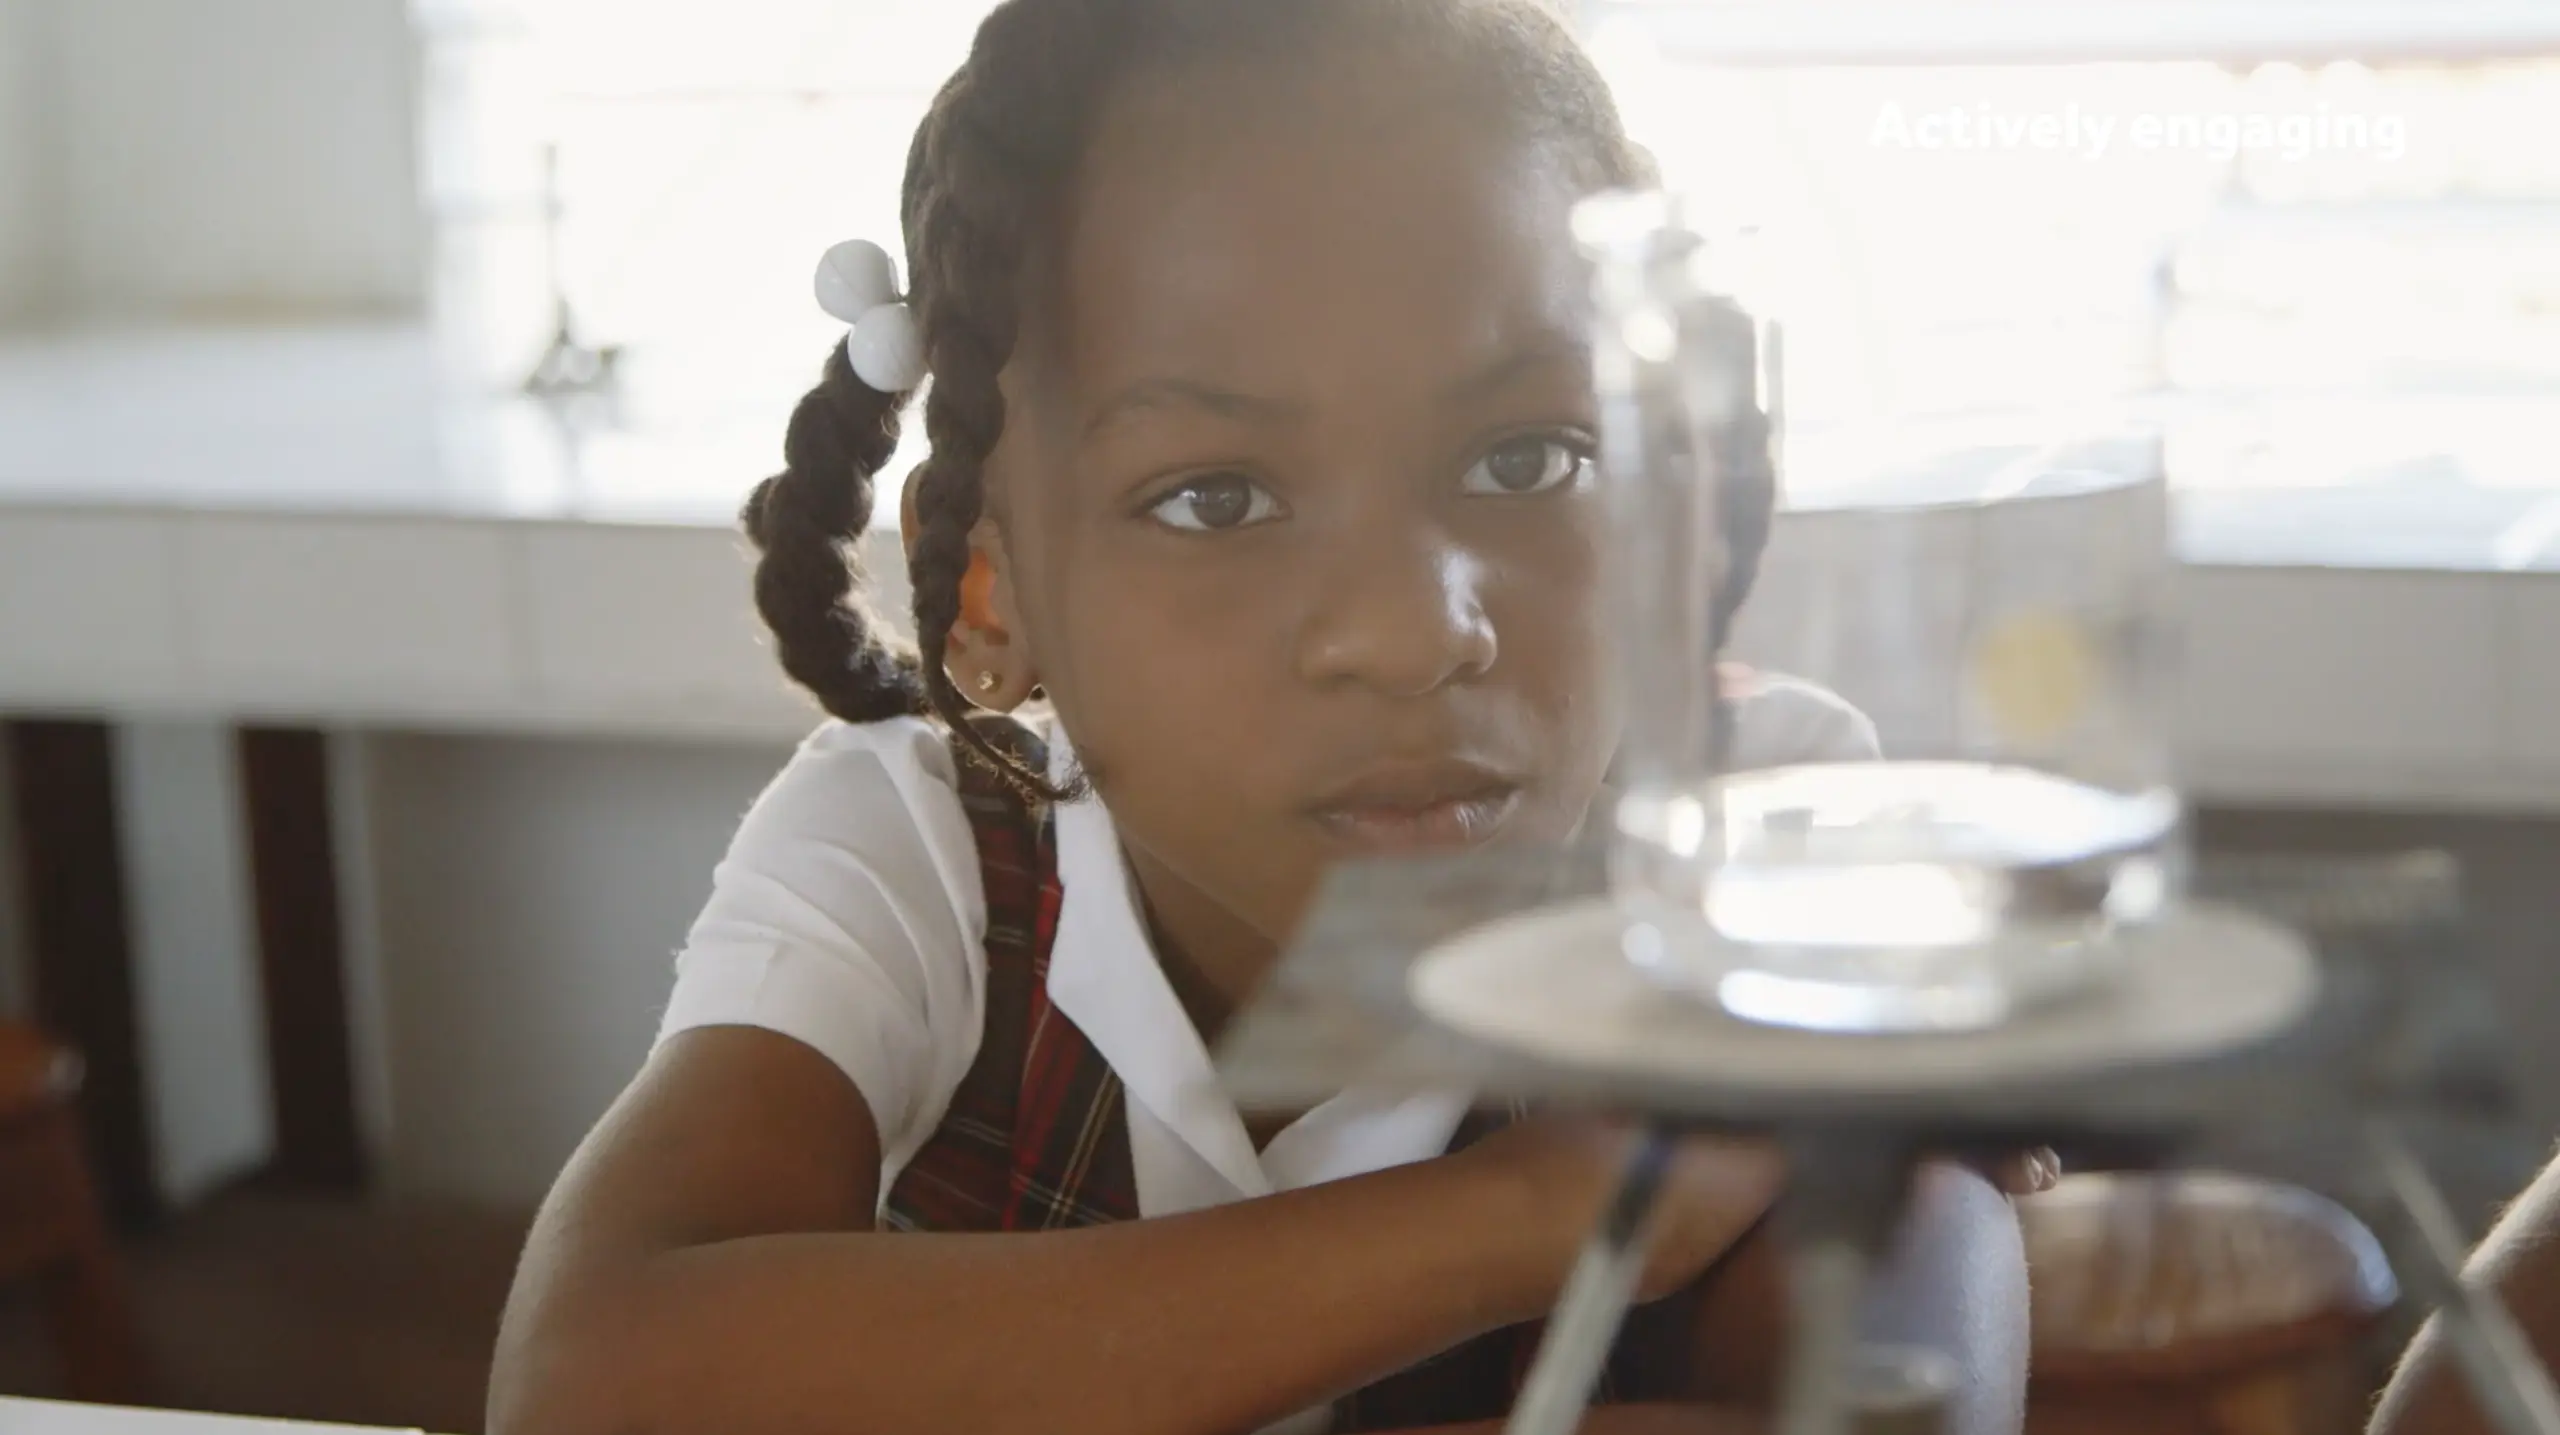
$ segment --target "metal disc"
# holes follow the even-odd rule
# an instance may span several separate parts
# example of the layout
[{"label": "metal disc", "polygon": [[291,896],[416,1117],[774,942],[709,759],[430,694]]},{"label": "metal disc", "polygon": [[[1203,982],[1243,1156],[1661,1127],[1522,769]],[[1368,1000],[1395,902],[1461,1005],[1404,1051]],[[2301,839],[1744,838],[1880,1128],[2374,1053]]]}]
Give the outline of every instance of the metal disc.
[{"label": "metal disc", "polygon": [[2083,1078],[2119,1069],[2199,1062],[2242,1051],[2288,1032],[2308,1015],[2319,987],[2317,965],[2305,943],[2284,929],[2235,911],[2191,908],[2126,936],[2116,977],[2089,992],[1986,1030],[1944,1035],[1842,1036],[1746,1023],[1706,1000],[1667,989],[1623,956],[1626,913],[1603,898],[1543,908],[1472,929],[1426,953],[1408,972],[1409,994],[1425,1017],[1467,1038],[1532,1058],[1593,1073],[1775,1096],[1851,1097],[1870,1092],[1906,1098]]}]

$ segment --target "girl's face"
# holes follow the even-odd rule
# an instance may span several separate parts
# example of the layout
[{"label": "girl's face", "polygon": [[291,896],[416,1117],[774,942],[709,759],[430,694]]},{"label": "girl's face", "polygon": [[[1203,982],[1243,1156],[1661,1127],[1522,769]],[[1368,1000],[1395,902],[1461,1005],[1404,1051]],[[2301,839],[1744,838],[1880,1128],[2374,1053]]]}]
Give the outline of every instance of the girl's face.
[{"label": "girl's face", "polygon": [[1108,112],[1081,174],[1040,317],[1008,375],[1009,425],[989,471],[992,520],[985,531],[1020,660],[1050,696],[1120,830],[1148,897],[1178,938],[1284,940],[1330,863],[1379,850],[1563,837],[1579,822],[1601,779],[1617,730],[1599,593],[1603,522],[1591,479],[1595,424],[1568,213],[1576,190],[1567,156],[1506,135],[1417,58],[1326,63],[1294,78],[1205,71],[1144,86]]}]

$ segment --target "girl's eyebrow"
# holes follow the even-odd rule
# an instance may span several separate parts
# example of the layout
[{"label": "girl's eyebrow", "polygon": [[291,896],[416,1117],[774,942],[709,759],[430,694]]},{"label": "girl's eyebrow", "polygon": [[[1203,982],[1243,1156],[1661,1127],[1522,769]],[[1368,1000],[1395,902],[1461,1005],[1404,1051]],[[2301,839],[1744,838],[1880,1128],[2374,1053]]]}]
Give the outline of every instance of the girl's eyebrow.
[{"label": "girl's eyebrow", "polygon": [[[1085,443],[1135,413],[1153,410],[1196,409],[1224,419],[1270,425],[1303,421],[1309,411],[1304,403],[1250,394],[1180,377],[1154,377],[1131,384],[1098,405],[1082,431]],[[1567,334],[1549,334],[1494,360],[1446,387],[1441,402],[1453,407],[1480,401],[1540,371],[1561,367],[1587,374],[1591,360],[1588,341]]]},{"label": "girl's eyebrow", "polygon": [[1188,379],[1161,377],[1135,382],[1098,406],[1084,428],[1086,442],[1135,412],[1179,408],[1199,409],[1227,419],[1268,424],[1295,422],[1306,416],[1305,404],[1247,394]]}]

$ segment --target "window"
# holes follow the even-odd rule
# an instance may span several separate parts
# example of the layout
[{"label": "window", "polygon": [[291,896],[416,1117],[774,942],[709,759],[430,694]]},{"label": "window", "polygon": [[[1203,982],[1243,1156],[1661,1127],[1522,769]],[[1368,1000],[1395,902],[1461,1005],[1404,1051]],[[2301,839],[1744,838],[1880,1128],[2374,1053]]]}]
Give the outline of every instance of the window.
[{"label": "window", "polygon": [[[2242,7],[2174,0],[2055,7],[1752,0],[1617,0],[1580,9],[1666,21],[1667,56],[1604,26],[1598,38],[1639,134],[1721,218],[1758,227],[1747,256],[1790,327],[1789,401],[1798,487],[1825,482],[1819,439],[1882,419],[1995,425],[2132,393],[2169,415],[2178,481],[2199,490],[2394,488],[2430,512],[2466,493],[2560,489],[2553,416],[2560,408],[2560,61],[2463,56],[2560,48],[2556,26],[2503,3]],[[633,423],[672,489],[738,491],[774,462],[784,418],[838,327],[813,308],[806,273],[825,243],[854,234],[891,238],[905,145],[934,88],[963,55],[983,0],[417,0],[434,56],[433,172],[449,236],[444,288],[495,376],[526,362],[548,330],[539,206],[543,147],[558,153],[561,285],[593,337],[629,344]],[[2127,60],[2090,64],[2033,63],[2034,49],[2105,44],[2170,55],[2268,44],[2253,26],[2322,53],[2381,43],[2445,57],[2396,63]],[[1885,50],[1978,48],[2003,64],[1837,63],[1848,42]],[[1746,41],[1762,46],[1749,67],[1704,62]],[[2347,504],[2326,511],[2369,522],[2374,508]]]},{"label": "window", "polygon": [[[588,342],[625,345],[623,423],[582,437],[581,481],[610,486],[625,507],[660,501],[679,514],[718,512],[777,466],[787,414],[843,328],[815,308],[809,274],[827,244],[859,235],[896,247],[898,194],[907,144],[941,80],[960,62],[988,0],[415,0],[428,58],[427,172],[440,229],[439,314],[474,382],[497,387],[523,378],[551,334],[550,241],[556,240],[558,284]],[[876,522],[895,522],[893,490],[877,505]],[[922,453],[912,441],[891,474],[902,475]],[[547,236],[544,212],[556,193],[558,226]]]},{"label": "window", "polygon": [[[1693,191],[1764,229],[1778,310],[1790,323],[1790,399],[1802,424],[2055,405],[2150,389],[2176,394],[2198,440],[2236,420],[2326,434],[2282,463],[2188,463],[2180,477],[2192,483],[2345,481],[2398,453],[2474,437],[2484,441],[2453,457],[2480,482],[2560,485],[2560,468],[2521,469],[2517,431],[2560,396],[2560,157],[2537,137],[2560,132],[2560,63],[2513,62],[2462,66],[2131,64],[2067,66],[1701,70],[1668,64],[1630,88],[1644,124]],[[2448,403],[2471,415],[2457,426],[2440,423]]]}]

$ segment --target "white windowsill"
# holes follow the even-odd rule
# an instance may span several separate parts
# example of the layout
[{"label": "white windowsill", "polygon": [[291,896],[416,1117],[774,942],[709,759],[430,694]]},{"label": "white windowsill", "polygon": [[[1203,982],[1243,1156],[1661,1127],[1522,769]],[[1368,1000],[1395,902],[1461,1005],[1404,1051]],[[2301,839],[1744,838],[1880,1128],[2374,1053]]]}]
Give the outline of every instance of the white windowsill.
[{"label": "white windowsill", "polygon": [[[607,442],[573,465],[528,408],[487,398],[438,403],[435,356],[416,332],[114,337],[0,346],[0,710],[220,716],[401,728],[787,743],[814,720],[763,652],[730,514],[778,443],[778,422],[704,440]],[[2193,788],[2209,801],[2560,811],[2560,484],[2548,489],[2200,491],[2182,504],[2189,679],[2178,747]],[[904,611],[903,567],[889,534],[874,531],[867,549],[886,612]]]}]

